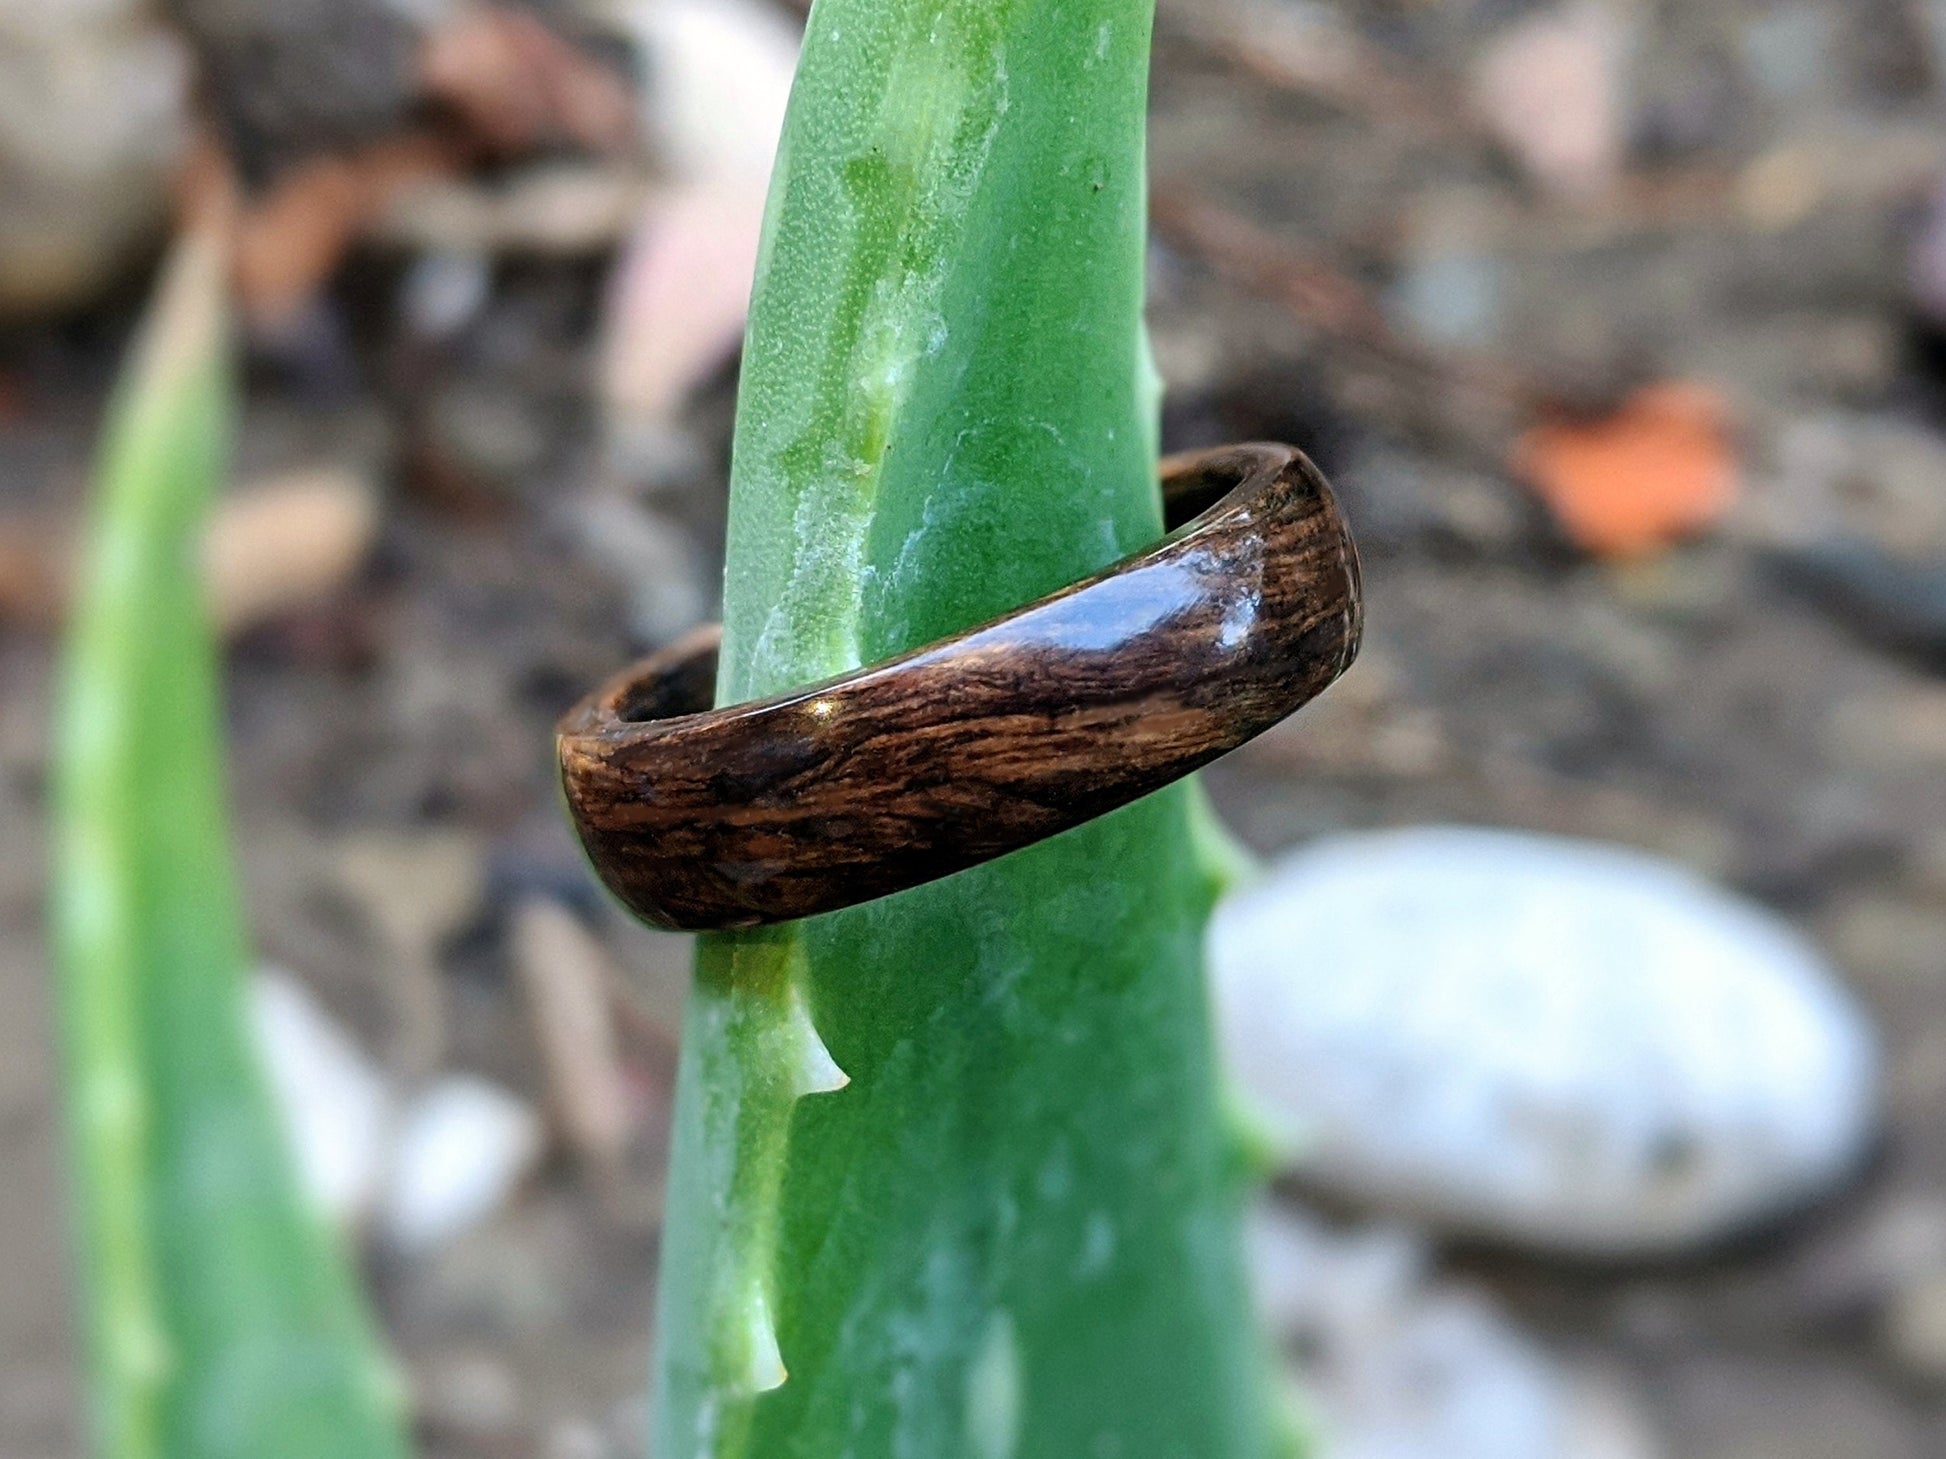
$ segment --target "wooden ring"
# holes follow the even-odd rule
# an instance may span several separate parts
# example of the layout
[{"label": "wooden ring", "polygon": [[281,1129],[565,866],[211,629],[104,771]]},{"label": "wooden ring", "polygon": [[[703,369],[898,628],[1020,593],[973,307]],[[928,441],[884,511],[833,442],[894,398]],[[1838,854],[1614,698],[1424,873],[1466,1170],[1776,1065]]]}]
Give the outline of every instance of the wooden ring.
[{"label": "wooden ring", "polygon": [[563,718],[557,742],[565,796],[586,850],[605,884],[646,921],[681,930],[742,928],[834,911],[940,878],[1063,832],[1169,784],[1281,721],[1335,681],[1357,653],[1361,621],[1358,557],[1327,483],[1300,451],[1284,446],[1242,444],[1164,462],[1165,497],[1177,518],[1218,499],[1183,530],[1089,578],[991,622],[875,665],[770,699],[710,710],[721,629],[711,625],[616,677]]}]

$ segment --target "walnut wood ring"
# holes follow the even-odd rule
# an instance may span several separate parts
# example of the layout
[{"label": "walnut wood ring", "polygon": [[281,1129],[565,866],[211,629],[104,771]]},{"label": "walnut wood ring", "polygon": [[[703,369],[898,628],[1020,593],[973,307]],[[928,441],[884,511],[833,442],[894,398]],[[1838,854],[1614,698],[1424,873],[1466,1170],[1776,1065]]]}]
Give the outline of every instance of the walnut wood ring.
[{"label": "walnut wood ring", "polygon": [[646,921],[687,931],[749,927],[841,909],[945,876],[1069,829],[1171,783],[1284,719],[1335,681],[1356,654],[1361,618],[1357,554],[1326,481],[1300,452],[1285,446],[1245,444],[1165,461],[1164,492],[1174,520],[1208,506],[1181,531],[1087,579],[986,624],[884,662],[770,699],[710,710],[720,632],[714,625],[625,671],[566,715],[557,733],[566,799],[591,862],[609,887]]}]

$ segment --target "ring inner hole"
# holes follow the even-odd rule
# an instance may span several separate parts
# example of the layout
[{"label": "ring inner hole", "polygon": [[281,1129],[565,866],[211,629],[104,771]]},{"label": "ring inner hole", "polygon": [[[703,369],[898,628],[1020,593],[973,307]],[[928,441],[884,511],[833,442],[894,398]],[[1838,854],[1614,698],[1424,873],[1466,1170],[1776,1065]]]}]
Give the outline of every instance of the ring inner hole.
[{"label": "ring inner hole", "polygon": [[1249,464],[1221,461],[1198,466],[1190,471],[1174,474],[1165,485],[1164,498],[1165,530],[1173,532],[1191,521],[1244,481],[1249,474]]},{"label": "ring inner hole", "polygon": [[616,707],[617,718],[623,723],[642,723],[703,711],[711,706],[717,667],[717,655],[712,651],[680,662],[664,672],[630,685],[623,693]]}]

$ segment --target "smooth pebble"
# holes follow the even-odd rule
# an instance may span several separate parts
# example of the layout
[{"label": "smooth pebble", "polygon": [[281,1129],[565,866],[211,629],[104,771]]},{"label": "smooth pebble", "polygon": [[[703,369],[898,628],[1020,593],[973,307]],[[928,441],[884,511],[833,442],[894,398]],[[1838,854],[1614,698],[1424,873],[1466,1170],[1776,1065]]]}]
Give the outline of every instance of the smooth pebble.
[{"label": "smooth pebble", "polygon": [[1880,1053],[1868,1020],[1810,944],[1775,916],[1674,866],[1628,850],[1511,832],[1428,827],[1334,838],[1293,854],[1218,908],[1208,943],[1220,1028],[1235,1077],[1280,1133],[1302,1152],[1303,1176],[1337,1197],[1444,1229],[1562,1253],[1615,1257],[1688,1249],[1825,1195],[1858,1165],[1875,1126]]}]

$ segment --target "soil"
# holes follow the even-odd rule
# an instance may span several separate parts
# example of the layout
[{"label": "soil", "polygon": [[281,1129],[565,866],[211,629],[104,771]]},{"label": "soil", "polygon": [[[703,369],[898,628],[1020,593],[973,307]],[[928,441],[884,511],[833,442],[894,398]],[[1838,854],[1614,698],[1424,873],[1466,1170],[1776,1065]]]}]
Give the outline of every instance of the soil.
[{"label": "soil", "polygon": [[[1191,35],[1192,0],[1165,3],[1154,92],[1153,175],[1254,220],[1364,292],[1407,339],[1575,390],[1671,377],[1709,382],[1735,415],[1744,494],[1715,530],[1636,562],[1595,562],[1573,548],[1501,464],[1522,409],[1245,292],[1193,249],[1157,242],[1153,271],[1155,352],[1171,387],[1166,445],[1269,436],[1306,446],[1341,486],[1363,546],[1369,622],[1363,661],[1337,692],[1208,774],[1230,823],[1263,851],[1337,829],[1451,819],[1603,837],[1671,855],[1775,906],[1820,940],[1879,1019],[1887,1048],[1886,1136],[1869,1172],[1813,1214],[1686,1262],[1617,1270],[1570,1268],[1485,1249],[1451,1253],[1561,1353],[1618,1376],[1680,1459],[1914,1459],[1946,1452],[1946,628],[1909,592],[1874,589],[1946,571],[1946,377],[1908,293],[1907,253],[1946,158],[1946,19],[1935,5],[1850,0],[1626,6],[1625,175],[1591,200],[1553,196],[1450,104],[1492,37],[1528,8],[1503,0],[1341,7],[1403,90],[1279,86]],[[238,474],[326,460],[356,467],[385,490],[383,535],[371,565],[332,600],[234,646],[229,707],[236,820],[257,942],[391,1059],[402,994],[338,868],[375,847],[457,844],[462,916],[436,928],[435,1063],[485,1073],[539,1103],[545,1094],[505,934],[509,907],[536,890],[585,909],[634,989],[625,1047],[635,1131],[625,1171],[605,1181],[556,1156],[504,1214],[428,1259],[369,1258],[383,1316],[418,1392],[428,1453],[445,1456],[638,1454],[673,1014],[685,972],[684,943],[629,927],[596,897],[560,816],[550,770],[550,725],[567,703],[647,644],[631,631],[631,587],[588,542],[591,500],[648,501],[642,461],[605,450],[590,376],[603,270],[585,263],[502,261],[484,311],[447,344],[415,340],[398,307],[405,262],[382,255],[355,259],[304,338],[256,364]],[[24,1459],[79,1453],[40,920],[50,641],[42,625],[0,624],[0,1234],[0,1453]],[[0,510],[63,518],[80,504],[94,426],[140,290],[0,341]],[[705,389],[682,423],[697,449],[661,462],[653,518],[707,574],[719,557],[732,380]],[[1842,572],[1819,554],[1835,522],[1862,550]]]}]

